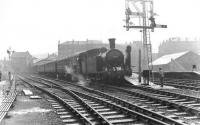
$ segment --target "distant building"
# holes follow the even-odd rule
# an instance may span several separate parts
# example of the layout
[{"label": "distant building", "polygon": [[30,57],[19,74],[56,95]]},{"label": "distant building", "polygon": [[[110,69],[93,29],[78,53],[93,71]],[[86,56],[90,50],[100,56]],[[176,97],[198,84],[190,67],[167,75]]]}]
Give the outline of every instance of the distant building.
[{"label": "distant building", "polygon": [[58,59],[60,59],[68,57],[71,55],[73,55],[75,53],[85,51],[91,49],[103,47],[107,46],[105,45],[107,44],[103,44],[102,41],[98,40],[94,40],[78,41],[73,40],[71,41],[67,41],[63,43],[58,43]]},{"label": "distant building", "polygon": [[198,39],[192,40],[187,39],[189,38],[185,38],[184,40],[180,38],[171,38],[167,40],[162,43],[159,47],[159,52],[158,50],[159,57],[167,54],[177,53],[185,51],[192,51],[198,53],[200,52],[200,41],[196,40]]},{"label": "distant building", "polygon": [[132,49],[131,54],[131,63],[133,67],[134,68],[132,68],[134,72],[138,72],[139,68],[139,51],[140,49],[142,53],[141,54],[143,58],[143,45],[141,41],[133,41],[131,44]]},{"label": "distant building", "polygon": [[190,72],[195,70],[196,71],[200,71],[200,56],[197,54],[191,51],[185,51],[185,52],[170,54],[162,56],[154,61],[152,62],[154,71],[158,71],[160,69],[158,68],[163,68],[164,71],[175,72]]},{"label": "distant building", "polygon": [[[143,65],[145,60],[144,57],[144,49],[142,41],[134,41],[130,44],[132,48],[131,57],[131,61],[133,68],[132,67],[133,71],[134,72],[138,72],[139,70],[139,50],[141,50],[141,65],[142,71],[144,68],[142,65]],[[152,53],[152,61],[153,61],[158,58],[158,54],[156,53]]]},{"label": "distant building", "polygon": [[12,54],[10,58],[12,67],[15,72],[28,72],[33,64],[33,59],[29,52],[27,51],[25,52],[15,52]]}]

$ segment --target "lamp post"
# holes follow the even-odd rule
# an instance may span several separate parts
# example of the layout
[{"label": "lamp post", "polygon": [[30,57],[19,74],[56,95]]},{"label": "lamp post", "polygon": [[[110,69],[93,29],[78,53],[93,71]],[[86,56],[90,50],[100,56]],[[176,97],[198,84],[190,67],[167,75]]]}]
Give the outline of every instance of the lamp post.
[{"label": "lamp post", "polygon": [[11,55],[15,52],[11,50],[11,47],[9,47],[9,49],[7,51],[8,57],[9,55],[9,61],[11,56]]},{"label": "lamp post", "polygon": [[[13,49],[12,51],[10,46],[8,50],[7,51],[7,53],[9,58],[8,61],[9,67],[10,69],[9,70],[11,70],[11,56],[14,52]],[[11,71],[9,71],[9,72],[10,72]]]},{"label": "lamp post", "polygon": [[[13,49],[12,51],[10,46],[9,49],[8,48],[7,53],[9,57],[8,64],[9,62],[9,68],[8,75],[9,79],[8,77],[10,85],[9,84],[10,89],[13,83],[14,77],[12,77],[13,75],[11,73],[12,68],[11,63],[11,57],[14,52]],[[15,89],[15,83],[14,85],[14,91]]]}]

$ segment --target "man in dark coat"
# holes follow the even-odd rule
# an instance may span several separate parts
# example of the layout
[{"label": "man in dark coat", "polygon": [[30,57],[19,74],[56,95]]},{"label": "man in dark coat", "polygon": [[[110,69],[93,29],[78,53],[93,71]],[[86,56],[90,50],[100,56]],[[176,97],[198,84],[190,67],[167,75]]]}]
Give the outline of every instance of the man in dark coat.
[{"label": "man in dark coat", "polygon": [[163,87],[164,81],[164,72],[161,67],[160,69],[159,67],[159,75],[161,87]]}]

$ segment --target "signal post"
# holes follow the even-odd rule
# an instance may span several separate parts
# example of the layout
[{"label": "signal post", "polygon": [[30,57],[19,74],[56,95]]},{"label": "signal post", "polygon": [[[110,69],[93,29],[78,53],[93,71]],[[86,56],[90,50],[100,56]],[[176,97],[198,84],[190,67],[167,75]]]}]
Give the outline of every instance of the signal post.
[{"label": "signal post", "polygon": [[141,71],[144,70],[153,70],[152,59],[152,49],[150,37],[150,32],[154,32],[154,28],[167,28],[167,25],[164,25],[156,24],[154,16],[156,15],[153,10],[153,0],[125,0],[125,6],[126,24],[124,27],[125,27],[128,32],[130,28],[131,29],[141,29],[142,33],[143,50],[142,54],[143,53],[139,66],[139,81],[141,81]]}]

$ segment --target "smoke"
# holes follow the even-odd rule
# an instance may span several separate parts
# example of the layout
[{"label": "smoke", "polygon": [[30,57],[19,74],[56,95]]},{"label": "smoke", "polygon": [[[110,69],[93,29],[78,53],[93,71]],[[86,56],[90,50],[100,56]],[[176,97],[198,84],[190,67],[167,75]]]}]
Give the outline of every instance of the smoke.
[{"label": "smoke", "polygon": [[78,84],[83,85],[87,85],[88,83],[88,82],[81,74],[77,74],[77,77],[79,81],[78,80]]},{"label": "smoke", "polygon": [[72,77],[72,81],[79,81],[77,83],[81,85],[86,85],[88,81],[86,81],[86,80],[81,74],[77,73],[75,73],[72,67],[66,66],[65,67],[65,72],[66,74],[70,74]]},{"label": "smoke", "polygon": [[72,74],[74,72],[72,68],[67,66],[65,66],[65,72],[69,74]]}]

